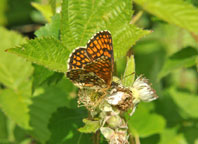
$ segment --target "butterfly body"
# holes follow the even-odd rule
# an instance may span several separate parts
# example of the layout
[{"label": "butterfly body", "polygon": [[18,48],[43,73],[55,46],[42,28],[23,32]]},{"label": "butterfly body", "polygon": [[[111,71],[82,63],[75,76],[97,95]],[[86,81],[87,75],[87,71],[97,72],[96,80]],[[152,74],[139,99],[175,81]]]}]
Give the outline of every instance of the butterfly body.
[{"label": "butterfly body", "polygon": [[68,68],[67,77],[77,86],[81,88],[85,88],[87,87],[93,89],[102,89],[110,87],[112,80],[114,62],[113,55],[112,37],[109,31],[103,31],[96,33],[88,42],[86,47],[79,47],[74,50],[71,54],[68,61]]}]

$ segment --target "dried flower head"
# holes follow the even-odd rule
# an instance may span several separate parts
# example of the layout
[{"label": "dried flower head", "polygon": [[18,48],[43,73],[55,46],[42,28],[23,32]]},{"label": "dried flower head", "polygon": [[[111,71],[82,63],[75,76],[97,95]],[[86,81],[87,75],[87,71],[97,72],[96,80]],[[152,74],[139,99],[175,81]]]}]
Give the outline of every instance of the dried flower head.
[{"label": "dried flower head", "polygon": [[131,89],[125,88],[124,87],[120,85],[120,86],[113,88],[110,93],[110,96],[106,98],[107,102],[112,105],[117,107],[118,109],[122,111],[126,111],[128,109],[133,107],[133,101],[132,92],[129,90]]},{"label": "dried flower head", "polygon": [[142,76],[139,76],[135,81],[132,87],[131,88],[132,93],[134,98],[133,102],[135,105],[141,101],[149,102],[154,100],[158,98],[158,96],[157,96],[155,91],[151,86],[151,84],[149,84],[147,79]]}]

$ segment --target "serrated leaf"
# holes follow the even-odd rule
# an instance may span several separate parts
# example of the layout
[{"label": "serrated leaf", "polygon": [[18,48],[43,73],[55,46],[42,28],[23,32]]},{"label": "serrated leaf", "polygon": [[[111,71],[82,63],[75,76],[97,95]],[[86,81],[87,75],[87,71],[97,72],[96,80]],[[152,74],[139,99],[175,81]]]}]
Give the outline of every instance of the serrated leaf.
[{"label": "serrated leaf", "polygon": [[72,83],[68,80],[63,79],[62,81],[58,82],[58,84],[57,85],[45,86],[42,88],[40,93],[38,94],[32,99],[33,103],[30,107],[30,123],[33,129],[33,131],[31,131],[31,133],[36,139],[42,143],[45,143],[50,137],[50,132],[48,128],[49,120],[52,114],[53,113],[60,107],[66,106],[70,108],[76,105],[76,101],[74,101],[73,97],[75,97],[75,88],[74,88]]},{"label": "serrated leaf", "polygon": [[37,3],[35,2],[33,2],[31,3],[33,7],[40,11],[47,21],[50,22],[51,20],[52,15],[53,17],[53,13],[50,5],[46,5]]},{"label": "serrated leaf", "polygon": [[54,112],[50,120],[49,128],[51,132],[51,136],[49,141],[46,143],[53,144],[57,143],[62,144],[67,144],[65,143],[72,144],[92,144],[92,142],[91,135],[85,134],[83,134],[77,131],[77,130],[82,124],[82,120],[86,115],[85,111],[83,111],[79,109],[69,109],[65,107],[61,107],[63,108],[59,108],[55,113]]},{"label": "serrated leaf", "polygon": [[52,21],[39,29],[39,30],[36,31],[35,34],[37,37],[45,37],[49,36],[50,38],[50,36],[55,38],[58,39],[59,39],[60,29],[60,14],[57,14],[52,17]]},{"label": "serrated leaf", "polygon": [[129,24],[131,19],[132,11],[132,3],[130,0],[122,1],[119,0],[97,1],[93,3],[91,0],[83,1],[84,0],[79,1],[75,0],[71,1],[64,0],[62,6],[61,32],[61,39],[66,46],[72,51],[75,47],[86,45],[88,40],[97,32],[106,29],[110,31],[112,35],[114,48],[114,56],[116,61],[120,57],[124,56],[129,48],[138,40],[149,33],[149,31],[145,31],[133,25]]},{"label": "serrated leaf", "polygon": [[189,67],[195,65],[196,65],[196,60],[198,53],[196,49],[189,47],[187,48],[185,48],[181,50],[169,57],[162,68],[162,69],[158,76],[158,79],[160,79],[167,75],[168,74],[172,71],[179,68],[185,67]]},{"label": "serrated leaf", "polygon": [[166,122],[164,118],[161,116],[157,114],[153,113],[150,112],[148,106],[150,104],[148,104],[142,103],[144,104],[140,104],[132,117],[131,116],[128,122],[130,131],[132,134],[133,135],[138,135],[140,137],[146,137],[150,136],[154,134],[158,134],[162,132],[164,130]]},{"label": "serrated leaf", "polygon": [[178,106],[181,110],[188,114],[190,117],[194,118],[198,118],[197,107],[198,99],[198,95],[193,94],[191,93],[179,91],[174,88],[171,88],[169,91],[174,101]]},{"label": "serrated leaf", "polygon": [[172,24],[178,25],[179,26],[192,32],[198,32],[198,8],[197,8],[192,5],[187,3],[182,0],[134,0],[134,2],[141,6],[142,6],[143,9],[160,18]]},{"label": "serrated leaf", "polygon": [[95,133],[100,127],[100,122],[98,121],[94,121],[86,119],[83,119],[83,121],[85,125],[77,130],[81,131],[79,132],[86,133]]},{"label": "serrated leaf", "polygon": [[16,48],[9,49],[6,51],[13,53],[14,53],[27,59],[33,62],[44,66],[52,70],[60,72],[66,72],[67,70],[67,61],[69,54],[68,50],[67,49],[61,42],[57,40],[52,37],[44,37],[42,38],[38,38],[33,40],[29,40],[28,43],[22,45]]},{"label": "serrated leaf", "polygon": [[127,87],[132,86],[133,83],[135,78],[135,62],[134,55],[129,56],[131,57],[127,57],[128,61],[127,59],[127,64],[125,69],[124,76],[122,82],[124,86],[129,86]]}]

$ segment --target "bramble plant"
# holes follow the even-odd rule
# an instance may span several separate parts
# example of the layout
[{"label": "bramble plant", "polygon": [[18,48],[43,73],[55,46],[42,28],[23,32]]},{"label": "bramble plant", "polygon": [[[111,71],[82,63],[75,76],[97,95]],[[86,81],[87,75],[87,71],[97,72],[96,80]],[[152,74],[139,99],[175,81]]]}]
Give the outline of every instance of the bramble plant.
[{"label": "bramble plant", "polygon": [[[198,130],[197,126],[198,120],[197,106],[198,100],[198,48],[198,2],[191,0],[133,0],[100,0],[85,0],[50,0],[46,3],[37,1],[31,3],[36,10],[21,8],[21,12],[6,16],[6,10],[10,3],[8,0],[0,0],[0,24],[12,26],[17,20],[17,15],[23,15],[24,21],[26,16],[24,11],[33,11],[32,17],[35,22],[46,23],[34,32],[36,38],[30,39],[18,33],[0,26],[0,143],[13,143],[28,144],[32,143],[51,144],[103,144],[107,143],[114,144],[146,144],[150,143],[155,144],[185,144],[198,143]],[[91,89],[78,89],[65,75],[68,70],[67,63],[70,54],[77,47],[81,46],[85,47],[89,39],[97,32],[107,30],[111,32],[113,42],[114,62],[114,74],[112,87],[104,93]],[[150,102],[155,99],[159,96],[156,101]],[[148,82],[147,77],[152,84]]]}]

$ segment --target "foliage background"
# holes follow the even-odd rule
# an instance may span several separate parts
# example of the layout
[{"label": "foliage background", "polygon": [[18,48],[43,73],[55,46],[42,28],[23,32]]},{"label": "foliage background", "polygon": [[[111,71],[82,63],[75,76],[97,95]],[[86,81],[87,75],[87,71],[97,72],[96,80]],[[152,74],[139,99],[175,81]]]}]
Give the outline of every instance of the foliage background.
[{"label": "foliage background", "polygon": [[[115,75],[122,77],[124,73],[127,61],[126,56],[127,51],[131,48],[135,56],[136,70],[136,75],[144,74],[148,78],[159,95],[159,99],[151,103],[141,103],[132,118],[128,118],[130,132],[134,137],[136,143],[146,144],[150,143],[155,144],[198,144],[198,72],[198,49],[197,45],[198,41],[198,4],[197,0],[134,0],[133,3],[129,0],[124,1],[112,0],[95,1],[89,0],[85,1],[67,0],[62,1],[51,0],[47,1],[43,0],[19,0],[0,0],[0,115],[0,143],[17,143],[21,144],[40,143],[60,144],[71,143],[85,144],[93,142],[89,134],[81,134],[77,129],[83,126],[82,119],[88,116],[84,108],[78,108],[76,98],[77,88],[64,76],[63,72],[67,71],[66,64],[69,53],[77,46],[85,45],[89,38],[96,32],[100,30],[107,29],[111,31],[113,38],[116,67]],[[62,13],[58,14],[56,13],[60,8],[62,4]],[[107,143],[101,137],[101,143]]]}]

